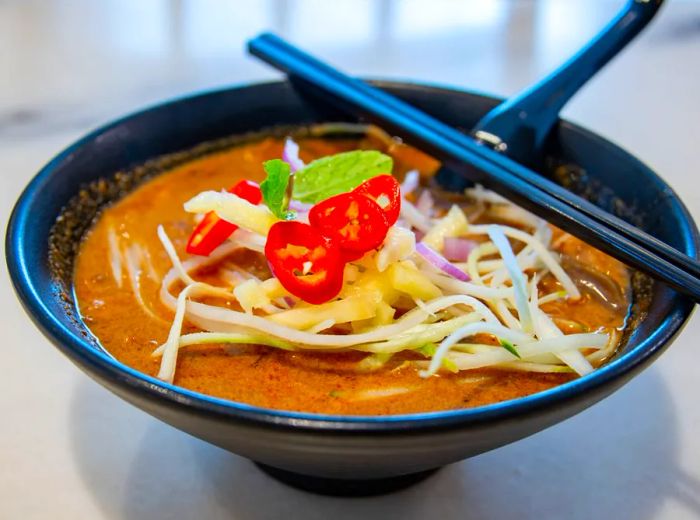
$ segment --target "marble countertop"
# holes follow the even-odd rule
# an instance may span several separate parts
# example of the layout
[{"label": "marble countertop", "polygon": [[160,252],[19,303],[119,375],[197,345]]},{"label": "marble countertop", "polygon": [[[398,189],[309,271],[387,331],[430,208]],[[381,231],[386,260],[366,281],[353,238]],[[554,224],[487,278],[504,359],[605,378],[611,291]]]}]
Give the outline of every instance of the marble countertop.
[{"label": "marble countertop", "polygon": [[[0,383],[0,519],[36,519],[305,518],[540,518],[700,519],[700,352],[697,345],[700,322],[694,317],[671,349],[649,369],[611,397],[578,416],[527,439],[449,467],[415,487],[393,495],[362,499],[338,499],[302,493],[273,481],[249,462],[166,426],[120,400],[87,378],[47,343],[20,308],[5,271],[0,278],[4,353]],[[263,29],[273,29],[353,74],[392,78],[411,78],[509,95],[553,69],[606,22],[623,0],[458,1],[448,0],[271,0],[255,2],[224,0],[189,1],[87,0],[66,1],[0,0],[0,210],[5,223],[15,199],[34,173],[56,153],[90,129],[124,113],[170,97],[202,89],[279,77],[244,54],[243,41]],[[565,111],[565,116],[621,144],[659,172],[681,195],[695,217],[700,217],[700,2],[677,0],[668,2],[653,25],[582,91]]]}]

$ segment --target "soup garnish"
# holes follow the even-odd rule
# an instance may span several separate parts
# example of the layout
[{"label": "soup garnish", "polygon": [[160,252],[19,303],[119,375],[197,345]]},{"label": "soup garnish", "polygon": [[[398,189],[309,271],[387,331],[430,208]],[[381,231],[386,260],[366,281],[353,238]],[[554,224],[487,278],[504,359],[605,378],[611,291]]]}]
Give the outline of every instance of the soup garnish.
[{"label": "soup garnish", "polygon": [[[432,219],[430,202],[423,199],[422,210],[408,211],[424,221],[424,234],[418,241],[410,222],[397,222],[401,206],[413,206],[402,195],[397,181],[390,175],[391,158],[377,152],[351,151],[319,159],[291,175],[291,165],[279,159],[263,164],[268,176],[261,187],[264,204],[255,205],[234,192],[203,192],[186,203],[184,210],[211,218],[211,212],[232,225],[254,234],[258,243],[266,242],[264,251],[272,276],[265,280],[250,279],[229,290],[193,280],[182,265],[162,227],[158,230],[181,281],[185,283],[175,303],[176,316],[168,340],[154,352],[163,357],[158,377],[173,381],[178,350],[183,342],[254,343],[277,348],[333,351],[351,349],[380,355],[381,361],[398,352],[419,349],[430,360],[420,375],[427,378],[443,368],[454,372],[505,363],[528,369],[534,357],[539,371],[551,364],[554,371],[567,367],[582,376],[594,369],[583,353],[605,348],[611,337],[602,331],[564,335],[540,308],[537,282],[549,271],[564,288],[542,297],[579,299],[581,293],[548,248],[547,226],[542,222],[532,233],[499,224],[471,225],[462,209],[455,203],[443,217]],[[466,269],[461,269],[441,255],[446,238],[489,237],[467,257]],[[192,301],[197,295],[237,299],[243,311]],[[181,336],[180,331],[185,316],[206,322],[205,332]],[[478,255],[491,253],[501,260],[498,268],[482,274],[479,269]],[[318,202],[307,211],[288,211],[289,202]],[[302,186],[299,198],[286,198],[290,180]],[[479,335],[491,335],[499,344],[463,342]],[[332,327],[348,323],[354,328],[352,333],[336,334]],[[394,306],[401,297],[414,303],[401,306],[403,314],[397,318]],[[526,244],[517,257],[508,238]],[[272,302],[272,293],[288,292],[285,302]],[[377,287],[380,276],[388,279],[388,287]],[[385,244],[391,218],[395,230]],[[230,243],[245,248],[234,236]],[[386,198],[384,209],[377,201]],[[439,341],[437,348],[424,348]],[[164,303],[172,305],[166,294]]]},{"label": "soup garnish", "polygon": [[[360,379],[371,374],[384,374],[393,381],[402,373],[402,385],[368,389],[353,380],[357,390],[343,397],[344,389],[330,390],[324,398],[346,399],[351,414],[352,404],[368,399],[391,401],[437,378],[457,383],[469,375],[522,374],[547,383],[541,389],[590,372],[615,352],[630,301],[628,272],[622,265],[499,196],[478,186],[461,195],[442,192],[429,184],[433,171],[407,170],[412,162],[398,153],[401,171],[395,174],[392,155],[375,150],[343,149],[322,154],[308,152],[313,159],[304,164],[305,142],[318,149],[313,140],[274,142],[278,157],[256,163],[266,178],[258,185],[259,175],[232,177],[228,191],[197,190],[184,201],[184,211],[194,216],[190,225],[182,212],[177,226],[172,221],[173,210],[157,227],[157,235],[172,267],[155,269],[151,258],[161,253],[123,233],[110,218],[121,202],[106,211],[99,224],[109,262],[106,271],[115,287],[129,290],[149,320],[170,322],[166,337],[154,333],[152,355],[158,362],[157,378],[175,382],[180,353],[220,349],[229,357],[277,352],[278,363],[313,361],[314,378],[328,373],[329,380],[348,371]],[[576,283],[568,273],[577,262],[589,268],[608,285],[600,291],[591,290],[591,280]],[[524,384],[502,398],[524,395],[536,390]],[[81,306],[89,297],[87,285],[77,285]],[[396,144],[411,159],[412,148]],[[81,256],[96,236],[90,236],[81,251]],[[141,346],[149,333],[138,331]],[[258,397],[238,398],[259,403]],[[166,202],[154,201],[154,211]],[[331,405],[310,408],[327,411]]]}]

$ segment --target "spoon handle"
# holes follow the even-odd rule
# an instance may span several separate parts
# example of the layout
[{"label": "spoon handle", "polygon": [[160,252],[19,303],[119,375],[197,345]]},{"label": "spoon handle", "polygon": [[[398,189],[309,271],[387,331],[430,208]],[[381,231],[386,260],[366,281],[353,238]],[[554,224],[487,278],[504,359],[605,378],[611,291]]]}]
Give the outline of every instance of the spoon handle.
[{"label": "spoon handle", "polygon": [[551,130],[558,120],[559,113],[573,95],[636,36],[652,19],[665,0],[628,0],[625,6],[604,29],[574,56],[544,79],[515,96],[511,97],[485,115],[473,128],[473,135],[522,164],[535,166],[540,162],[544,145]]}]

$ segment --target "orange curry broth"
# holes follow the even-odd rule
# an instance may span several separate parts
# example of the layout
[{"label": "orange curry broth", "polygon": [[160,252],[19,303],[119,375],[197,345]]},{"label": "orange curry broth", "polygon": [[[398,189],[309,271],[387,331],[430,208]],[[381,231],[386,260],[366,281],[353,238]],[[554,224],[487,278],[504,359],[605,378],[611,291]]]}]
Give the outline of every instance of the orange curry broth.
[{"label": "orange curry broth", "polygon": [[[183,211],[183,203],[201,191],[226,188],[243,178],[260,182],[263,178],[262,161],[282,156],[282,140],[269,138],[193,160],[149,181],[104,211],[80,247],[75,274],[75,289],[84,321],[103,346],[121,362],[154,377],[161,361],[150,353],[166,339],[173,314],[159,300],[160,281],[172,266],[156,234],[157,226],[162,223],[181,257],[186,259],[185,245],[195,219]],[[267,347],[206,345],[184,348],[179,353],[175,384],[205,394],[268,408],[335,414],[401,414],[477,406],[520,397],[554,387],[573,378],[571,374],[545,374],[483,369],[420,379],[415,368],[398,356],[378,372],[358,373],[353,366],[365,356],[356,352],[324,354],[282,351]],[[607,291],[619,294],[615,306],[588,290],[579,302],[549,303],[543,308],[553,316],[564,318],[556,323],[566,332],[623,327],[629,303],[628,274],[623,265],[578,240],[564,237],[558,248],[577,266],[595,266],[594,277],[602,278]],[[124,264],[121,287],[116,284],[110,265],[108,239],[110,227],[118,233],[124,251],[134,243],[143,247],[152,267],[142,269],[139,280],[143,302],[152,312],[148,315],[136,299]],[[384,148],[381,144],[367,140],[302,138],[301,155],[305,161],[346,150],[363,147]],[[400,145],[391,147],[398,176],[413,166],[423,171],[436,169],[435,161],[408,147]],[[267,273],[265,261],[245,252],[231,259],[261,273]],[[556,282],[547,278],[540,287],[545,291],[556,290]],[[183,333],[198,330],[185,325]],[[204,271],[195,276],[209,278]],[[562,234],[555,229],[555,241]]]}]

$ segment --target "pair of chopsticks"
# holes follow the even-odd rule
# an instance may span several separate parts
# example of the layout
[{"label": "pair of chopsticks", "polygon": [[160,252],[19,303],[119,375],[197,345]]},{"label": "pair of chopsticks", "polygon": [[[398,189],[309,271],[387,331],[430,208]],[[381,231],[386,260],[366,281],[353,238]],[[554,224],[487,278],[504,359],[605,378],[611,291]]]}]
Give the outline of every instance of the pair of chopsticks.
[{"label": "pair of chopsticks", "polygon": [[501,194],[519,205],[616,258],[666,283],[680,292],[700,302],[700,263],[639,229],[590,203],[509,158],[478,143],[471,138],[397,98],[362,81],[348,76],[294,47],[273,34],[263,34],[248,42],[249,52],[287,74],[292,82],[308,92],[326,98],[336,105],[357,116],[363,117],[402,137],[438,158],[450,169]]}]

